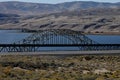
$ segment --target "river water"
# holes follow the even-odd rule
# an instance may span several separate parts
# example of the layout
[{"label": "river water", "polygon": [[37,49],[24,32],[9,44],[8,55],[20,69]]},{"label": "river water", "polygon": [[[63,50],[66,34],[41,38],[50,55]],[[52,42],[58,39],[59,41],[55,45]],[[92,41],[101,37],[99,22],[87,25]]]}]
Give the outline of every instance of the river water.
[{"label": "river water", "polygon": [[[7,44],[16,42],[21,40],[31,35],[33,33],[22,33],[18,30],[0,30],[0,44]],[[120,44],[120,35],[85,35],[87,36],[93,40],[99,43],[112,44]],[[46,49],[48,48],[44,48],[42,49]],[[67,46],[66,49],[68,49]],[[55,49],[60,49],[58,48],[57,48]],[[72,47],[71,49],[73,49]]]}]

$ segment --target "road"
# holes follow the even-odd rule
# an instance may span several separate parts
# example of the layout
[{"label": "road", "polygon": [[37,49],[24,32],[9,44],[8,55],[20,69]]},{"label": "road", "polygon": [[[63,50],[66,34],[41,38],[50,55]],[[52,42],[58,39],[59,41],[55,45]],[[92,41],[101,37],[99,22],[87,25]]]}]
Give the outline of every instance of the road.
[{"label": "road", "polygon": [[120,54],[120,50],[108,50],[104,51],[49,51],[35,52],[16,52],[2,53],[1,51],[0,56],[3,55],[50,55],[54,56],[61,55],[96,55],[109,54],[114,54],[112,55],[116,54]]}]

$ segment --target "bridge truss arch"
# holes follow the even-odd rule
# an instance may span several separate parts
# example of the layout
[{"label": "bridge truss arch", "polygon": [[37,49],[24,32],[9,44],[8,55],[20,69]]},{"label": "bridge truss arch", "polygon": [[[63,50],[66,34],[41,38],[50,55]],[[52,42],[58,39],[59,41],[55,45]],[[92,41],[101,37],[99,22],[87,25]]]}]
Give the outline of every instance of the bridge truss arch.
[{"label": "bridge truss arch", "polygon": [[63,45],[66,44],[64,45],[68,44],[72,44],[70,45],[74,44],[72,45],[77,44],[99,44],[81,33],[80,31],[76,31],[65,29],[48,29],[50,30],[45,30],[39,31],[22,40],[15,43],[16,44],[49,44],[54,45],[59,44]]}]

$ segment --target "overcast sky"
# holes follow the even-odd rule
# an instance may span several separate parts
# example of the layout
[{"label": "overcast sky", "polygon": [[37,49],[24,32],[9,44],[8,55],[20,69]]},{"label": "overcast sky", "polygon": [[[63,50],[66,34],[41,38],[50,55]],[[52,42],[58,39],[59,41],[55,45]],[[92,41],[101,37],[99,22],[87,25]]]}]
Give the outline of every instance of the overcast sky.
[{"label": "overcast sky", "polygon": [[115,3],[116,2],[120,2],[120,0],[0,0],[0,2],[7,1],[17,1],[28,2],[41,3],[52,3],[53,4],[65,2],[78,1],[90,1],[103,2],[110,2]]}]

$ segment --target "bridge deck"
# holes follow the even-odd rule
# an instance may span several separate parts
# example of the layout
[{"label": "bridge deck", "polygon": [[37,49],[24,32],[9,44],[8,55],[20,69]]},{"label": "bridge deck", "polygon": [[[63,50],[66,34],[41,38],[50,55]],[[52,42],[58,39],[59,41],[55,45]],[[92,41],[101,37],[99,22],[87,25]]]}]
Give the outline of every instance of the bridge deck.
[{"label": "bridge deck", "polygon": [[79,49],[79,51],[94,51],[109,50],[120,50],[120,44],[0,44],[0,52],[37,52],[44,51],[40,48],[43,47],[78,47]]},{"label": "bridge deck", "polygon": [[76,47],[80,46],[85,47],[83,46],[88,46],[92,47],[95,46],[93,47],[102,46],[100,47],[105,46],[114,46],[118,47],[116,46],[120,47],[120,44],[0,44],[0,47],[71,47],[76,46]]}]

